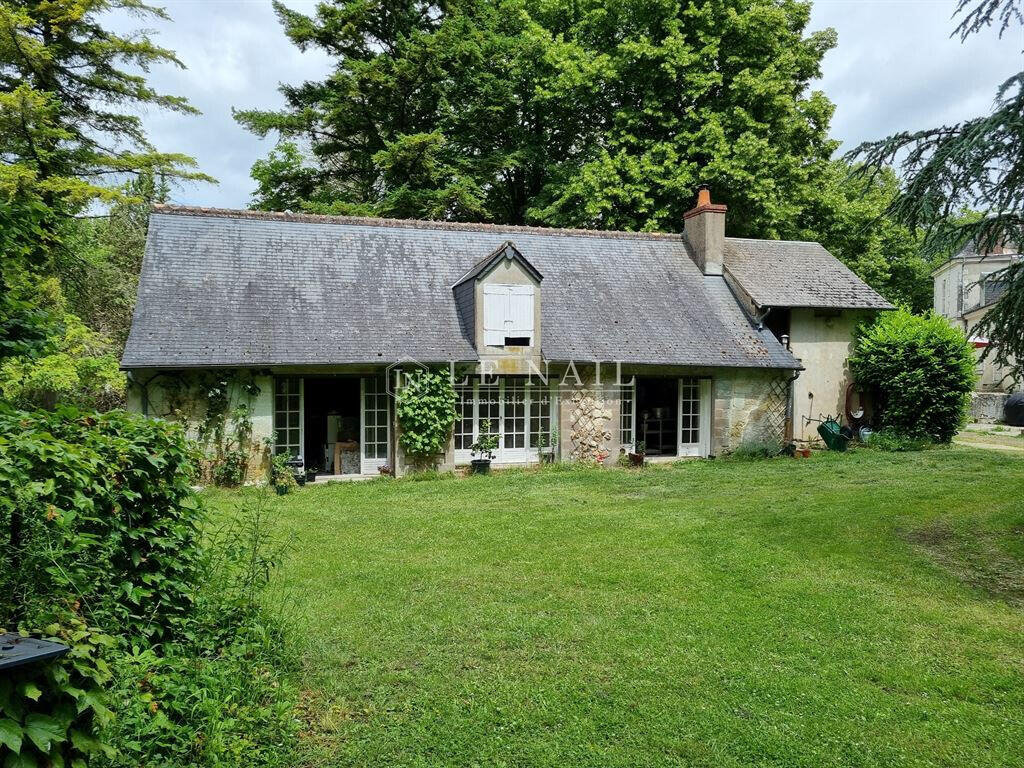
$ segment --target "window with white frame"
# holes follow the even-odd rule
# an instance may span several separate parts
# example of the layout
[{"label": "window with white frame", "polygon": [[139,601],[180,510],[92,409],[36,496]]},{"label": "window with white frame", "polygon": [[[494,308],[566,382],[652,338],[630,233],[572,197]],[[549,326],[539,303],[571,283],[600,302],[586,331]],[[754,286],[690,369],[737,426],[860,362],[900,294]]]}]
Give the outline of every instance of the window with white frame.
[{"label": "window with white frame", "polygon": [[534,324],[534,286],[528,285],[484,284],[483,289],[483,317],[484,345],[489,346],[533,346],[535,333]]},{"label": "window with white frame", "polygon": [[385,386],[384,379],[379,377],[368,377],[363,380],[364,393],[363,414],[363,459],[387,459],[388,453],[388,433],[389,399]]},{"label": "window with white frame", "polygon": [[455,450],[470,450],[474,440],[474,392],[473,385],[455,388],[457,400],[456,409],[457,416],[453,432]]},{"label": "window with white frame", "polygon": [[540,435],[545,435],[545,446],[551,446],[552,414],[555,410],[554,399],[549,386],[538,382],[530,382],[523,378],[506,377],[493,384],[473,383],[457,390],[457,418],[454,431],[456,460],[463,463],[471,458],[471,446],[478,438],[485,422],[489,422],[491,433],[498,436],[498,448],[494,459],[499,462],[519,462],[536,460],[541,446]]},{"label": "window with white frame", "polygon": [[288,456],[295,458],[302,454],[301,403],[301,394],[302,380],[297,377],[278,377],[275,383],[274,427],[275,431],[274,450],[275,454]]},{"label": "window with white frame", "polygon": [[549,388],[538,386],[529,386],[528,395],[530,415],[530,448],[541,448],[541,436],[544,436],[544,447],[551,447],[551,412],[552,396]]}]

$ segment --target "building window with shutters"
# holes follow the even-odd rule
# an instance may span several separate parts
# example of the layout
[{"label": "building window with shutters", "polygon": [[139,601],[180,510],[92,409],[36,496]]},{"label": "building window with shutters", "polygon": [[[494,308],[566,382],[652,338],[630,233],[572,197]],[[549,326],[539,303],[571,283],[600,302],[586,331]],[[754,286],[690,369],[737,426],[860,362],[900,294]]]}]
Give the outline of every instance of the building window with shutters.
[{"label": "building window with shutters", "polygon": [[519,285],[487,284],[483,287],[483,325],[485,346],[506,347],[534,347],[535,330],[534,325],[534,314],[535,288],[531,285]]}]

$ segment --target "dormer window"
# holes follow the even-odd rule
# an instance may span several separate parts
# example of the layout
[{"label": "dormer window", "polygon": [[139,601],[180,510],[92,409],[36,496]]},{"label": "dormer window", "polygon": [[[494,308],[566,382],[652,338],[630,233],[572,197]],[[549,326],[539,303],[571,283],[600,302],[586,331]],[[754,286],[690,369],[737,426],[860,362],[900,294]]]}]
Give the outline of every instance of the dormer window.
[{"label": "dormer window", "polygon": [[483,320],[484,342],[485,346],[514,347],[518,346],[527,347],[533,346],[535,333],[534,322],[535,287],[531,285],[501,284],[484,284],[483,289]]}]

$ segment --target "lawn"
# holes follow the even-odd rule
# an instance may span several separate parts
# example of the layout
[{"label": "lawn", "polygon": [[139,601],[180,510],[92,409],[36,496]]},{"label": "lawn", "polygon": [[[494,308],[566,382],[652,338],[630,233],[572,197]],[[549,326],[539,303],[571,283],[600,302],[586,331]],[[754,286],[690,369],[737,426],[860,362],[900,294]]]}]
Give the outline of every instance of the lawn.
[{"label": "lawn", "polygon": [[[275,531],[292,542],[274,592],[292,625],[302,666],[305,765],[712,766],[1024,765],[1024,456],[956,447],[913,454],[822,454],[806,460],[692,462],[640,471],[561,468],[460,479],[387,480],[313,487],[272,502]],[[257,491],[207,493],[212,506],[226,514]]]}]

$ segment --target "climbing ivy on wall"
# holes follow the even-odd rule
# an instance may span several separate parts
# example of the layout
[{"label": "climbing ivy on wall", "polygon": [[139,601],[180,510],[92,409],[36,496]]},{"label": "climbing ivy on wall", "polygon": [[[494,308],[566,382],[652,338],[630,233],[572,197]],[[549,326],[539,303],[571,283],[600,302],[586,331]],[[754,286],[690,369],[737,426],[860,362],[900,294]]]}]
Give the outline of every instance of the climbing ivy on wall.
[{"label": "climbing ivy on wall", "polygon": [[253,426],[252,417],[254,400],[262,391],[256,381],[256,371],[238,371],[162,373],[146,382],[138,383],[148,398],[152,395],[147,390],[152,386],[159,386],[164,395],[164,408],[159,412],[151,412],[151,415],[192,426],[205,458],[202,469],[203,478],[219,485],[234,486],[243,483],[255,448],[252,439]]},{"label": "climbing ivy on wall", "polygon": [[400,430],[399,442],[408,457],[418,464],[425,464],[446,451],[456,416],[456,396],[448,374],[441,370],[415,371],[407,376],[397,394],[396,412]]}]

